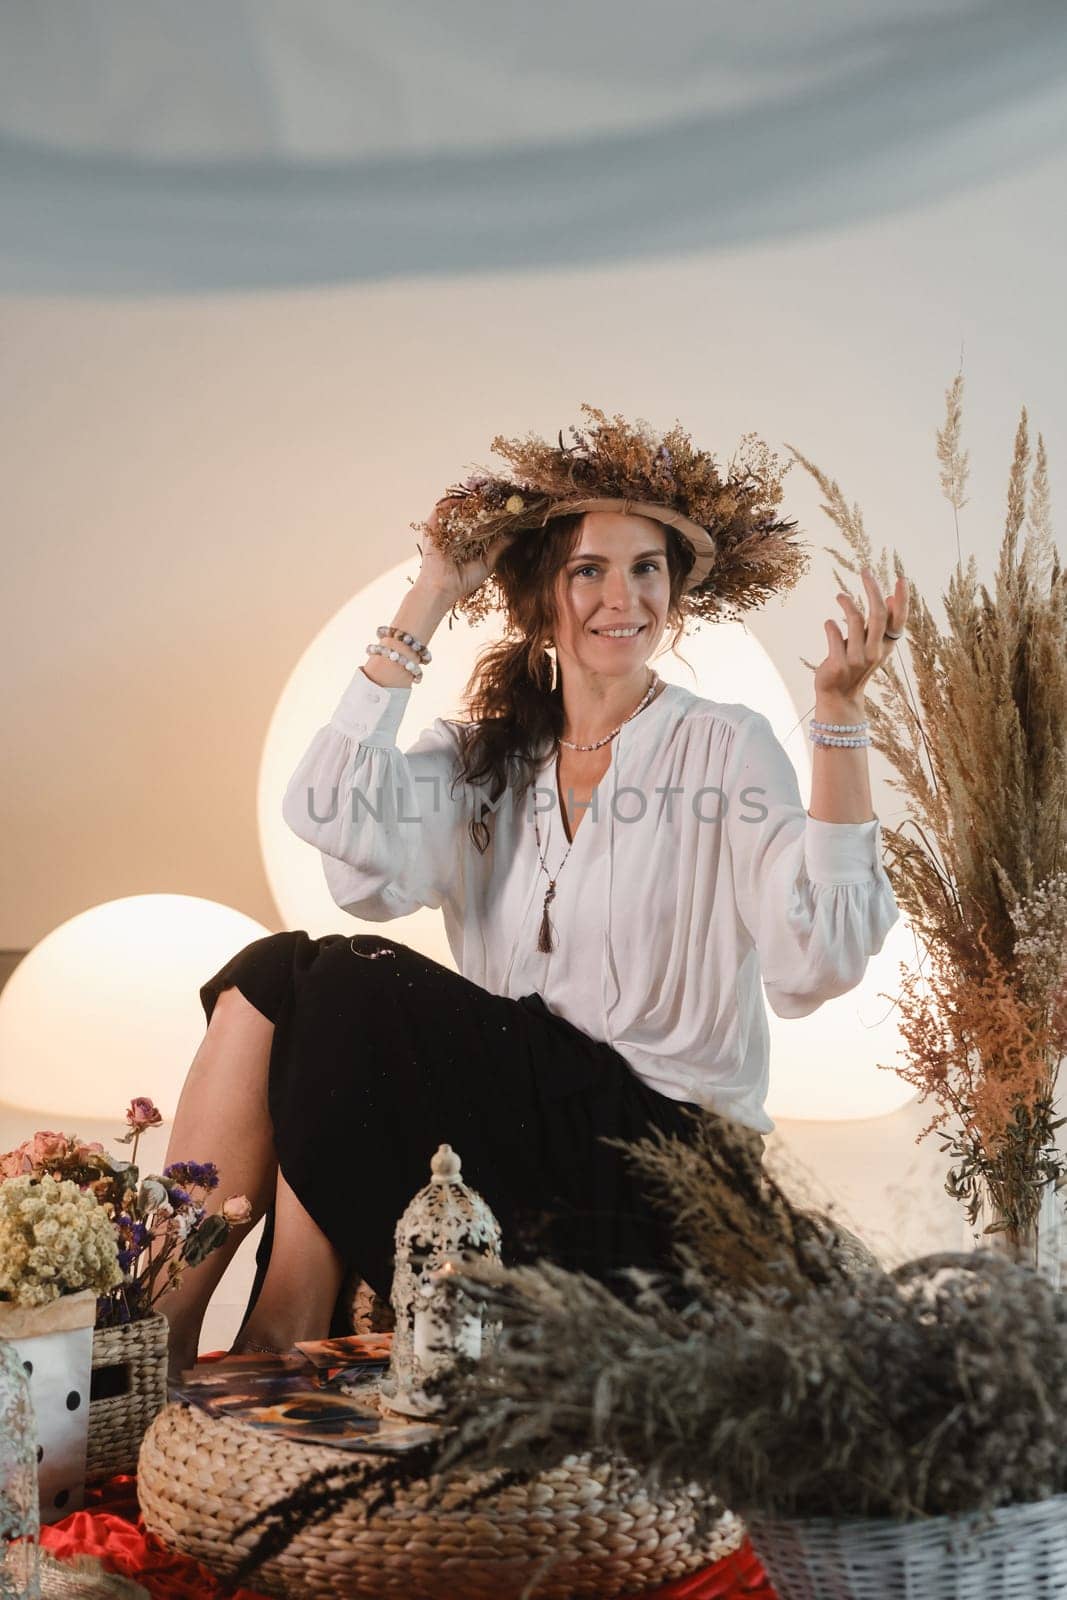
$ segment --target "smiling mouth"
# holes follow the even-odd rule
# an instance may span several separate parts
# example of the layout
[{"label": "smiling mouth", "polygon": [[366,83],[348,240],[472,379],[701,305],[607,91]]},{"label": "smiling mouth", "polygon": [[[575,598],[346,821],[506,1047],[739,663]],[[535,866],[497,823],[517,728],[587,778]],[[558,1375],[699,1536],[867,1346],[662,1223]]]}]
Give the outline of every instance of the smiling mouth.
[{"label": "smiling mouth", "polygon": [[[636,627],[636,631],[627,630],[622,637],[635,637],[647,628],[647,624],[643,624]],[[603,630],[597,629],[590,630],[597,636],[611,636],[613,630],[605,629]]]}]

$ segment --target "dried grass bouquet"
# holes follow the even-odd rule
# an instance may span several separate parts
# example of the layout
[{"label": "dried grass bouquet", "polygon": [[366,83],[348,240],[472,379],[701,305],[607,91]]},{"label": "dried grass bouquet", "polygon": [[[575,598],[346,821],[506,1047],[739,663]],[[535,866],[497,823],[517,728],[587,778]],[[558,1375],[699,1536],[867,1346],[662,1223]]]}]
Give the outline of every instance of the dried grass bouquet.
[{"label": "dried grass bouquet", "polygon": [[[888,784],[906,796],[909,814],[899,828],[883,828],[893,892],[924,949],[913,969],[901,968],[898,1021],[908,1049],[904,1064],[889,1066],[937,1107],[920,1138],[936,1129],[953,1161],[946,1188],[963,1203],[972,1226],[985,1211],[989,1225],[1021,1259],[1034,1260],[1036,1222],[1044,1190],[1067,1172],[1056,1138],[1055,1103],[1059,1063],[1067,1048],[1067,585],[1053,539],[1046,451],[1041,434],[1032,458],[1025,408],[1016,432],[1007,493],[1006,518],[993,592],[980,582],[973,554],[964,566],[958,538],[970,460],[962,448],[962,375],[946,392],[946,421],[936,437],[941,487],[954,515],[957,565],[943,599],[944,627],[912,586],[907,633],[915,684],[899,654],[872,683],[868,709],[873,744],[896,769]],[[858,505],[849,505],[838,485],[794,450],[826,496],[823,509],[842,534],[852,555],[827,548],[851,573],[867,564],[890,587],[887,552],[875,560]],[[903,565],[895,549],[892,564],[899,578]]]}]

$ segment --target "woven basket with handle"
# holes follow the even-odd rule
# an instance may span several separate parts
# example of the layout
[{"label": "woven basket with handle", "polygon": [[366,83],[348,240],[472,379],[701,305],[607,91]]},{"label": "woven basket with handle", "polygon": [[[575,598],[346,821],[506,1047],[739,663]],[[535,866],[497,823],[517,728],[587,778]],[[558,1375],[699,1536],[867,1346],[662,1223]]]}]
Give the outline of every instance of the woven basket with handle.
[{"label": "woven basket with handle", "polygon": [[[429,1485],[413,1485],[368,1519],[358,1498],[297,1537],[286,1552],[258,1570],[250,1581],[255,1590],[303,1598],[353,1596],[407,1600],[519,1600],[525,1593],[539,1600],[602,1600],[640,1592],[693,1573],[739,1548],[745,1535],[742,1523],[728,1512],[701,1542],[694,1535],[694,1500],[651,1496],[634,1469],[625,1469],[617,1492],[606,1489],[608,1470],[576,1456],[530,1481],[503,1489],[467,1510],[452,1509],[481,1479],[450,1487],[440,1507],[428,1507]],[[255,1542],[251,1534],[235,1539],[237,1527],[318,1470],[352,1461],[334,1449],[289,1441],[183,1404],[171,1404],[157,1417],[145,1439],[139,1463],[138,1491],[145,1524],[172,1548],[194,1557],[216,1573],[228,1577]]]},{"label": "woven basket with handle", "polygon": [[167,1321],[161,1314],[155,1313],[120,1327],[96,1329],[93,1336],[91,1396],[89,1414],[86,1478],[88,1482],[103,1480],[117,1473],[135,1473],[140,1446],[148,1426],[167,1402]]},{"label": "woven basket with handle", "polygon": [[1016,1505],[988,1513],[938,1517],[916,1522],[853,1518],[781,1519],[750,1513],[746,1519],[750,1540],[781,1600],[917,1600],[1049,1600],[1067,1595],[1067,1494],[1042,1501]]}]

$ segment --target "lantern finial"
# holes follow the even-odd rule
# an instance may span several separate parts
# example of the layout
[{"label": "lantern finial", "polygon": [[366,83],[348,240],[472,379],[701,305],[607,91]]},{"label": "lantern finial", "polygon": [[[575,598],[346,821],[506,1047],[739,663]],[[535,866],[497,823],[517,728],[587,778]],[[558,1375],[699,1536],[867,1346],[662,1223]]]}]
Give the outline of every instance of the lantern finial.
[{"label": "lantern finial", "polygon": [[448,1143],[442,1143],[431,1160],[432,1182],[451,1182],[460,1180],[461,1168],[461,1160]]}]

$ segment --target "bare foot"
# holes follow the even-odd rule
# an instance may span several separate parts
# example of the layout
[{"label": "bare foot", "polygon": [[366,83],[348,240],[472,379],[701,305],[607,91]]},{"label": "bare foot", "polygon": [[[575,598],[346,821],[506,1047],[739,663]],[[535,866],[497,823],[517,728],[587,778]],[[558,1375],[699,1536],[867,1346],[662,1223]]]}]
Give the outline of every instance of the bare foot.
[{"label": "bare foot", "polygon": [[258,1353],[276,1355],[284,1353],[282,1349],[276,1346],[255,1341],[242,1337],[236,1341],[230,1350],[229,1354],[239,1354]]},{"label": "bare foot", "polygon": [[182,1373],[189,1370],[196,1364],[198,1352],[196,1341],[175,1341],[172,1333],[168,1340],[168,1383],[173,1384],[179,1382]]}]

